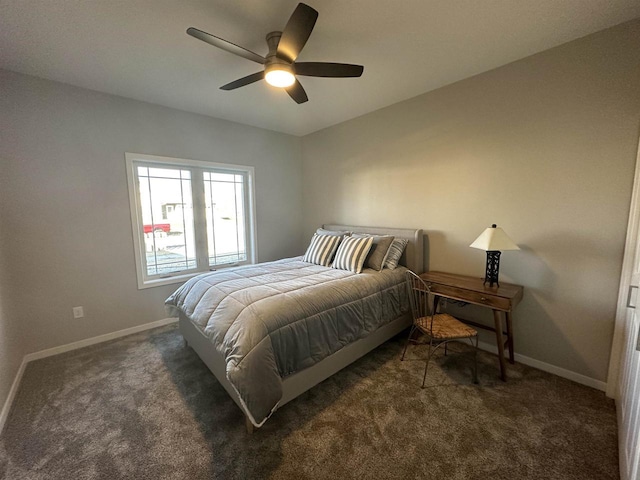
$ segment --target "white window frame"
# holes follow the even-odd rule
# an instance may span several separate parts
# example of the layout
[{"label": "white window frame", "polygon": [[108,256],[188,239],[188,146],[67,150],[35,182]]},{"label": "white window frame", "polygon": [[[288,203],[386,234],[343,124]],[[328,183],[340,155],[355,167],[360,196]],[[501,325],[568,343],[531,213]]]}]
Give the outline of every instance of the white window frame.
[{"label": "white window frame", "polygon": [[[254,185],[254,167],[242,165],[176,158],[126,152],[125,157],[135,258],[138,289],[144,289],[159,286],[180,283],[205,272],[246,264],[253,264],[257,262],[256,219],[256,211]],[[197,202],[201,202],[204,206],[204,183],[197,179],[202,180],[202,172],[206,170],[227,170],[231,173],[241,172],[246,175],[247,181],[245,196],[245,207],[246,223],[245,228],[247,240],[247,261],[218,266],[214,268],[210,267],[207,251],[206,224],[204,214],[194,216],[194,226],[196,238],[196,259],[197,267],[186,272],[176,272],[168,274],[151,276],[147,274],[145,245],[143,236],[143,226],[142,211],[138,189],[137,167],[141,165],[160,168],[174,167],[191,169],[192,194],[195,211]]]}]

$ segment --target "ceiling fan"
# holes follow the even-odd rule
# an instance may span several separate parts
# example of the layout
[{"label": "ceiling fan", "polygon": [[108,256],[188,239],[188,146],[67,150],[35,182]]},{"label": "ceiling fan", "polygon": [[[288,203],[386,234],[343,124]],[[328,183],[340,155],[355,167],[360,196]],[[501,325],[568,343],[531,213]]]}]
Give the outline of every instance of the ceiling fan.
[{"label": "ceiling fan", "polygon": [[264,70],[239,79],[222,86],[221,90],[233,90],[264,79],[273,86],[284,88],[292,99],[299,104],[306,102],[308,98],[306,93],[296,76],[328,77],[335,78],[360,77],[364,71],[364,66],[351,64],[320,62],[295,62],[296,59],[305,45],[315,25],[318,15],[318,11],[303,3],[299,3],[282,32],[276,31],[267,34],[266,39],[269,49],[268,55],[264,57],[228,41],[192,27],[187,29],[187,34],[226,51],[263,65]]}]

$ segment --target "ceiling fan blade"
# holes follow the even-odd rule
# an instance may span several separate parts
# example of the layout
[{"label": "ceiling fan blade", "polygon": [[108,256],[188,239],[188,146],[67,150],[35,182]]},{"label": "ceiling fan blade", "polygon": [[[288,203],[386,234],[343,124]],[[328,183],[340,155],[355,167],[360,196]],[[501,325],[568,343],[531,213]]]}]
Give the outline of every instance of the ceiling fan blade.
[{"label": "ceiling fan blade", "polygon": [[264,77],[264,70],[247,76],[234,81],[220,87],[220,89],[225,90],[231,90],[251,84],[263,79]]},{"label": "ceiling fan blade", "polygon": [[315,25],[318,15],[318,11],[303,3],[299,3],[291,16],[284,29],[277,48],[277,56],[289,62],[293,62],[298,56],[305,45]]},{"label": "ceiling fan blade", "polygon": [[255,62],[261,64],[265,63],[265,58],[255,53],[228,41],[192,27],[187,29],[187,33],[193,37],[231,53]]},{"label": "ceiling fan blade", "polygon": [[296,103],[301,104],[307,102],[308,98],[306,93],[300,82],[296,79],[295,83],[291,86],[286,88],[286,90],[289,95]]},{"label": "ceiling fan blade", "polygon": [[293,64],[297,75],[321,77],[345,78],[350,77],[359,77],[363,74],[364,67],[359,65],[323,62],[303,62]]}]

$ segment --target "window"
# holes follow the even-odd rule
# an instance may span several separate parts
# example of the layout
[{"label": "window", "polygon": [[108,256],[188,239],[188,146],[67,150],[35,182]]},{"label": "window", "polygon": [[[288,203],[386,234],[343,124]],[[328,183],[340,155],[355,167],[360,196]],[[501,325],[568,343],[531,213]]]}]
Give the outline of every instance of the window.
[{"label": "window", "polygon": [[253,198],[253,168],[249,167],[127,153],[126,160],[138,283],[139,288],[143,288],[180,282],[194,275],[211,270],[255,262],[255,210]]}]

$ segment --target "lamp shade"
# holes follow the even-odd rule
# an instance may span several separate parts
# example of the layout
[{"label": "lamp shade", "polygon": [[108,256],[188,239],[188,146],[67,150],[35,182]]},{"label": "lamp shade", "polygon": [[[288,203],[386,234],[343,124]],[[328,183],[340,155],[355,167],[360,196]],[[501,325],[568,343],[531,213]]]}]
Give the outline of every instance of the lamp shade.
[{"label": "lamp shade", "polygon": [[485,229],[481,235],[469,246],[471,247],[486,251],[521,250],[507,235],[502,228],[498,227],[495,224],[490,227]]}]

